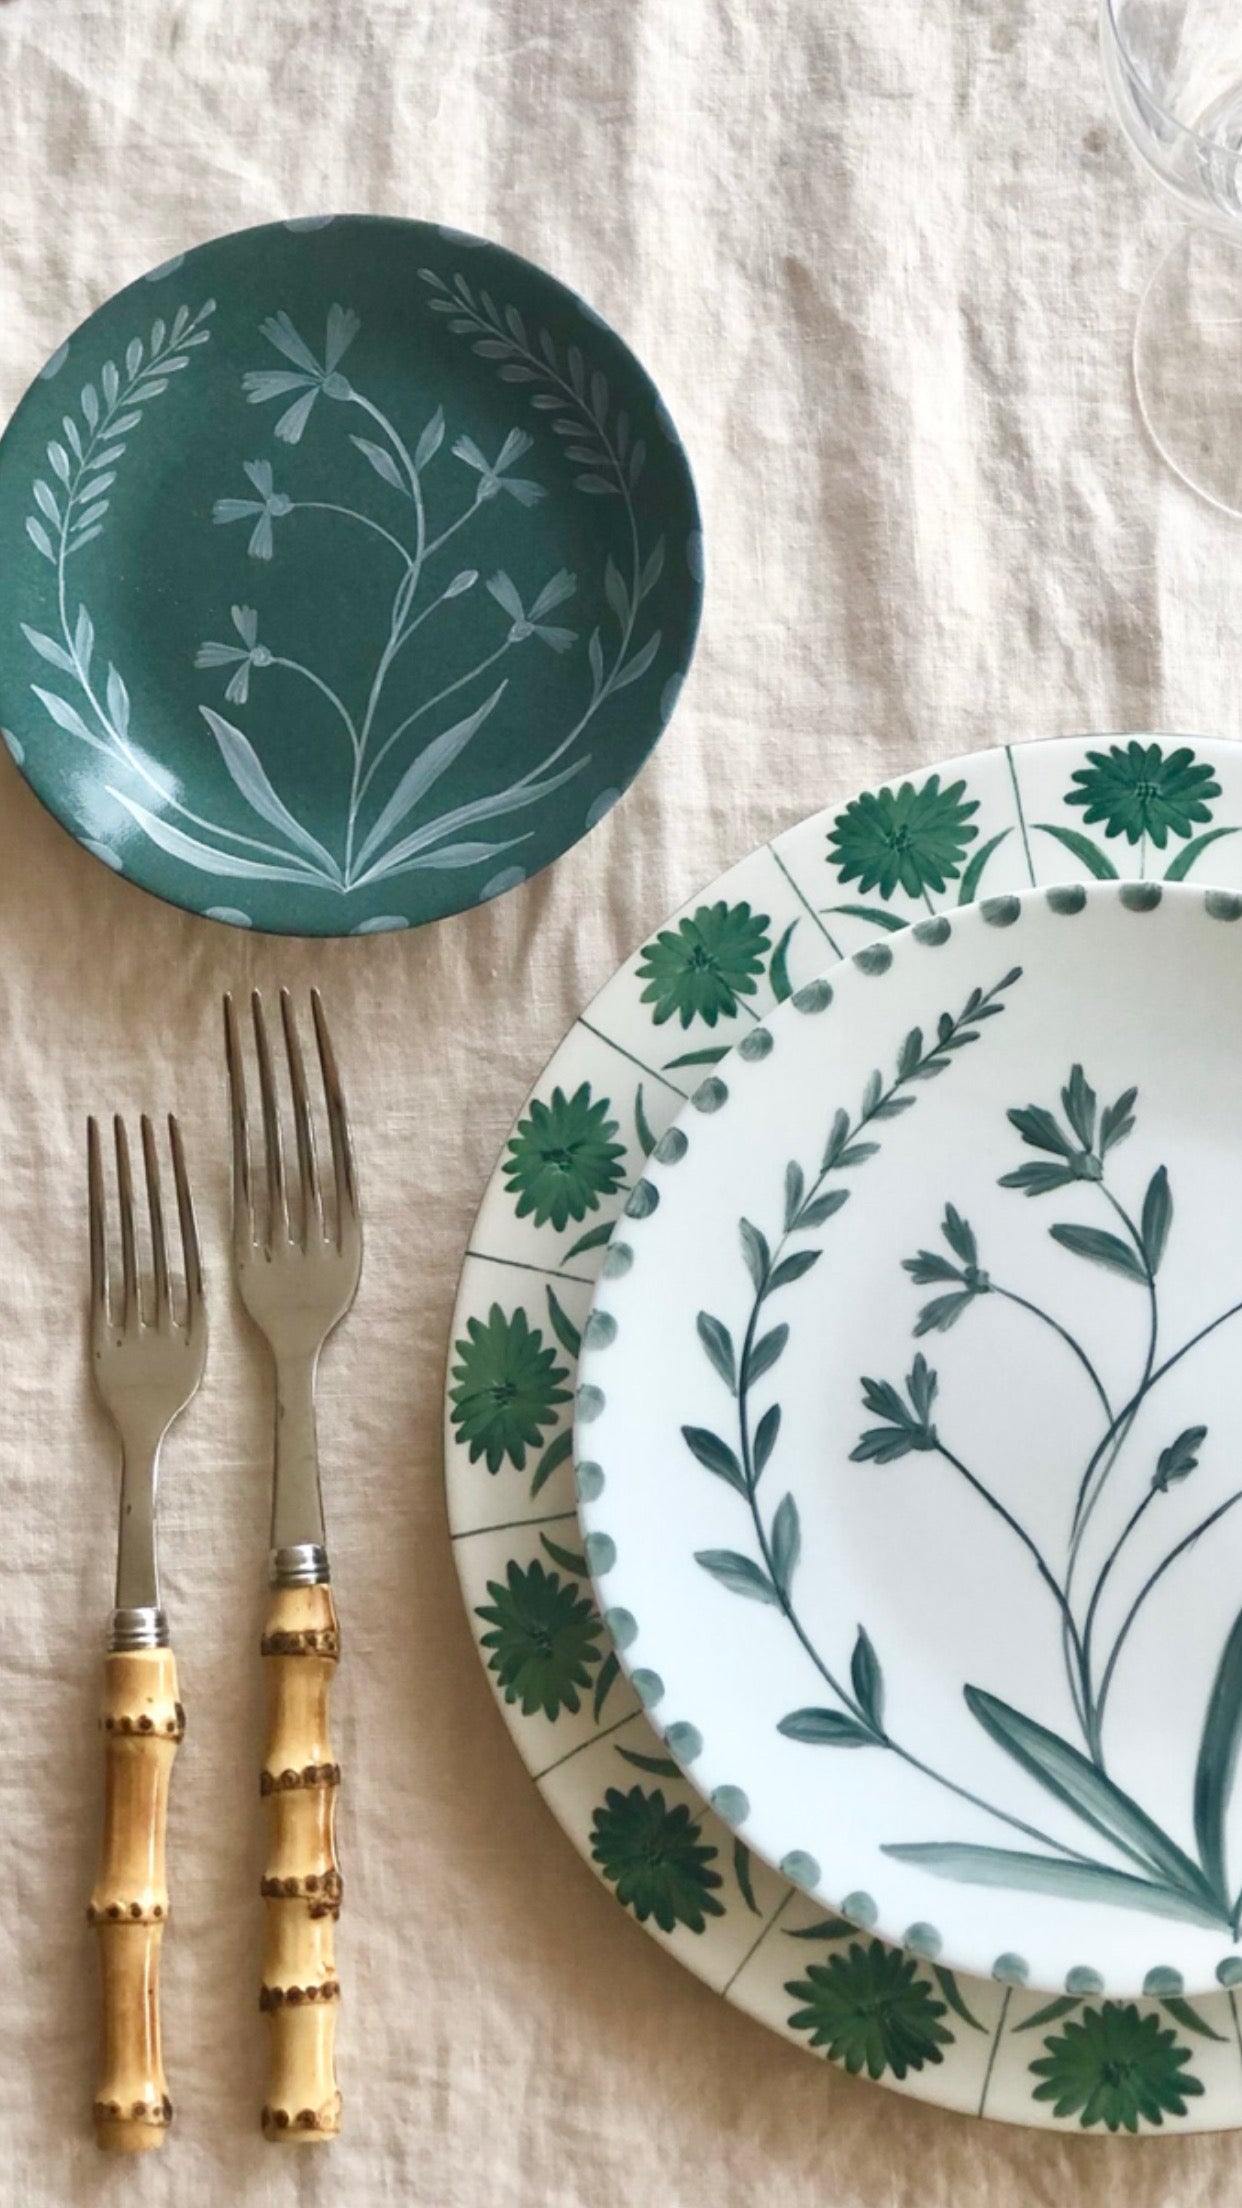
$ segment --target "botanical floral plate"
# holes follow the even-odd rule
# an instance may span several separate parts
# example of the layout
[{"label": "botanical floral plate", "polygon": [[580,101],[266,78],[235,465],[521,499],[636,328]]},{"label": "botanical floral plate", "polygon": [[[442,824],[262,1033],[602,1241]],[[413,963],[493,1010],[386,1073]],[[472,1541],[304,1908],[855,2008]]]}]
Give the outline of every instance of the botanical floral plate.
[{"label": "botanical floral plate", "polygon": [[1139,882],[1000,895],[867,946],[751,1030],[662,1137],[608,1249],[583,1338],[575,1431],[586,1557],[632,1684],[671,1748],[749,1846],[842,1916],[977,1973],[1019,1955],[1033,1984],[1056,1993],[1083,1964],[1124,1995],[1167,1966],[1197,1993],[1242,1952],[1242,1807],[1233,1785],[1242,1732],[1242,1394],[1237,1377],[1242,1171],[1237,1095],[1242,1046],[1242,897]]},{"label": "botanical floral plate", "polygon": [[1021,2124],[1110,2132],[1242,2126],[1242,1972],[1222,1941],[1219,1990],[1191,2002],[1167,1965],[1135,2000],[1107,1996],[1090,1961],[1054,1999],[1028,1989],[1020,1954],[1000,1952],[984,1975],[953,1975],[923,1937],[903,1950],[828,1911],[753,1854],[672,1757],[629,1684],[594,1601],[580,1539],[569,1429],[582,1329],[608,1239],[655,1147],[697,1084],[747,1031],[836,958],[912,921],[1032,885],[1138,876],[1242,887],[1242,747],[1205,738],[1074,738],[980,753],[834,805],[752,853],[650,935],[571,1030],[525,1104],[479,1211],[458,1294],[446,1408],[446,1481],[456,1560],[476,1641],[502,1715],[537,1786],[580,1854],[638,1923],[708,1985],[794,2043],[918,2099]]},{"label": "botanical floral plate", "polygon": [[559,856],[608,812],[658,740],[691,657],[701,598],[701,539],[686,457],[648,376],[622,342],[565,286],[502,248],[418,222],[341,216],[267,226],[218,239],[166,264],[110,300],[47,362],[0,442],[0,719],[10,751],[44,803],[99,858],[158,895],[219,920],[303,935],[366,933],[426,922],[501,893]]}]

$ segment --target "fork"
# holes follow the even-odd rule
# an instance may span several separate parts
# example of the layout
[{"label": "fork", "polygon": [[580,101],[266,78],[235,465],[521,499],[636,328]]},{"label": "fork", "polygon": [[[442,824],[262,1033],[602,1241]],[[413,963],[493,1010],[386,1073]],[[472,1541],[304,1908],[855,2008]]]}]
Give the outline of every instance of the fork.
[{"label": "fork", "polygon": [[269,2140],[317,2143],[339,2134],[342,2108],[335,2073],[335,2032],[339,1990],[333,1943],[343,1888],[334,1839],[339,1772],[329,1736],[329,1690],[339,1656],[339,1634],[325,1538],[315,1424],[315,1379],[320,1349],[353,1303],[361,1266],[362,1238],[352,1141],[339,1074],[319,994],[311,991],[312,1015],[331,1147],[333,1196],[327,1204],[319,1170],[304,1060],[289,993],[281,990],[280,1005],[297,1160],[296,1190],[286,1172],[279,1100],[262,1001],[257,991],[251,1001],[263,1137],[261,1166],[252,1161],[243,1056],[233,999],[224,998],[225,1040],[232,1114],[234,1267],[241,1301],[270,1347],[275,1368],[276,1421],[269,1580],[273,1593],[261,1645],[268,1676],[268,1727],[260,1790],[267,1809],[267,1856],[261,1884],[266,1916],[260,2006],[270,2017],[270,2074],[261,2127]]},{"label": "fork", "polygon": [[167,1431],[199,1387],[205,1359],[206,1331],[199,1246],[180,1132],[174,1117],[167,1121],[185,1272],[183,1312],[174,1309],[155,1136],[150,1118],[140,1120],[153,1279],[140,1291],[130,1149],[125,1123],[114,1120],[121,1263],[120,1290],[110,1273],[105,1189],[99,1126],[88,1120],[90,1256],[90,1355],[95,1388],[121,1439],[122,1473],[115,1603],[108,1632],[102,1726],[105,1738],[105,1806],[100,1866],[87,1914],[99,1932],[101,1967],[101,2062],[94,2111],[97,2144],[110,2152],[134,2152],[162,2146],[172,2112],[162,2063],[158,1970],[169,1905],[165,1864],[166,1813],[172,1764],[186,1725],[156,1568],[156,1493],[161,1446]]}]

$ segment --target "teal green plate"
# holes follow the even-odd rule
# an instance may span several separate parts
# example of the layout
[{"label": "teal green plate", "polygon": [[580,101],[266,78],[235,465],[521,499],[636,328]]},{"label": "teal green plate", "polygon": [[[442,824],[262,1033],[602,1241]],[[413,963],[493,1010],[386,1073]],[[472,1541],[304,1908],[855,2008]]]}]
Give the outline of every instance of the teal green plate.
[{"label": "teal green plate", "polygon": [[689,464],[650,379],[620,339],[565,286],[499,246],[412,221],[347,216],[264,226],[213,241],[154,271],[107,302],[44,367],[0,441],[0,721],[9,750],[39,797],[84,846],[146,890],[213,919],[298,935],[342,935],[421,925],[502,893],[557,858],[611,809],[659,738],[691,658],[701,602],[701,536]]}]

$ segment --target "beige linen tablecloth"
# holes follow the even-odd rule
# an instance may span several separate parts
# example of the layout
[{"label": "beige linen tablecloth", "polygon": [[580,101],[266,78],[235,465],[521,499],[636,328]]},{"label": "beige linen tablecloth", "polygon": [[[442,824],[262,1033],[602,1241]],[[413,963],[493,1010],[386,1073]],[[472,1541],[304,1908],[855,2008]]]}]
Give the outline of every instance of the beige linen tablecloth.
[{"label": "beige linen tablecloth", "polygon": [[[772,831],[870,779],[973,746],[1098,726],[1236,732],[1242,537],[1163,476],[1139,437],[1127,374],[1135,297],[1167,220],[1126,160],[1103,106],[1091,0],[275,0],[0,0],[0,411],[79,317],[144,268],[213,233],[286,214],[352,208],[430,217],[491,235],[557,271],[618,325],[653,371],[688,442],[704,507],[710,576],[701,646],[680,711],[641,782],[584,846],[512,897],[424,933],[323,946],[247,938],[155,904],[72,845],[6,764],[0,779],[0,1880],[0,2200],[9,2208],[86,2203],[426,2203],[438,2208],[710,2207],[1218,2203],[1236,2198],[1236,2140],[1109,2142],[985,2128],[839,2075],[731,2010],[647,1940],[572,1852],[522,1772],[470,1643],[445,1536],[439,1438],[443,1363],[456,1274],[473,1210],[518,1104],[573,1015],[664,912]],[[265,2046],[256,2003],[258,1668],[269,1436],[264,1362],[233,1311],[225,1262],[226,1152],[218,1023],[220,988],[319,981],[328,999],[354,1105],[370,1234],[362,1296],[323,1370],[322,1427],[337,1583],[348,1649],[336,1700],[345,1787],[341,2144],[302,2156],[264,2146],[254,2130]],[[89,1399],[80,1343],[85,1113],[176,1107],[196,1169],[210,1270],[212,1353],[206,1385],[167,1458],[164,1557],[190,1729],[175,1775],[165,2025],[178,2124],[162,2157],[110,2166],[90,2143],[95,1961],[83,1920],[98,1821],[98,1632],[110,1598],[114,1477],[111,1439]]]}]

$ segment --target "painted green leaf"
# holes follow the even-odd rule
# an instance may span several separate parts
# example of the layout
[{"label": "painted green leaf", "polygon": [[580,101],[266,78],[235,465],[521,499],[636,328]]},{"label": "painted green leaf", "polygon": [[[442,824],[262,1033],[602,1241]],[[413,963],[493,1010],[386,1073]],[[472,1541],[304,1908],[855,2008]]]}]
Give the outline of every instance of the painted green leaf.
[{"label": "painted green leaf", "polygon": [[765,1412],[759,1422],[754,1439],[753,1454],[756,1482],[770,1458],[778,1437],[782,1414],[780,1405],[774,1403]]},{"label": "painted green leaf", "polygon": [[1080,832],[1048,823],[1034,823],[1036,829],[1051,836],[1082,863],[1097,880],[1118,880],[1117,869],[1106,855],[1085,835]]},{"label": "painted green leaf", "polygon": [[972,857],[961,878],[958,899],[959,905],[967,905],[975,901],[984,870],[991,857],[1010,833],[1011,829],[1004,829],[983,844]]},{"label": "painted green leaf", "polygon": [[765,1572],[752,1560],[739,1553],[728,1550],[706,1550],[694,1552],[696,1562],[730,1591],[764,1603],[779,1606],[779,1596]]},{"label": "painted green leaf", "polygon": [[1242,1612],[1238,1615],[1226,1641],[1209,1698],[1196,1766],[1193,1797],[1195,1833],[1204,1872],[1213,1890],[1228,1907],[1228,1870],[1226,1858],[1227,1819],[1242,1738]]},{"label": "painted green leaf", "polygon": [[683,1426],[681,1430],[684,1439],[699,1463],[743,1495],[747,1492],[743,1471],[735,1453],[722,1439],[707,1429],[694,1426]]},{"label": "painted green leaf", "polygon": [[744,1383],[747,1388],[754,1386],[763,1375],[777,1362],[785,1347],[789,1336],[789,1326],[783,1323],[772,1329],[753,1344],[746,1360]]},{"label": "painted green leaf", "polygon": [[757,1916],[761,1913],[753,1888],[750,1851],[740,1839],[735,1839],[733,1849],[733,1867],[738,1886],[749,1910]]},{"label": "painted green leaf", "polygon": [[665,1070],[670,1071],[685,1068],[719,1064],[729,1053],[729,1045],[705,1047],[679,1056],[665,1062]]},{"label": "painted green leaf", "polygon": [[1170,1485],[1179,1483],[1197,1469],[1199,1460],[1198,1453],[1208,1433],[1207,1426],[1201,1424],[1185,1430],[1160,1453],[1151,1486],[1160,1492],[1166,1492]]},{"label": "painted green leaf", "polygon": [[838,1109],[834,1115],[822,1160],[821,1172],[828,1172],[834,1168],[845,1149],[849,1138],[850,1124],[849,1115],[842,1109]]},{"label": "painted green leaf", "polygon": [[1184,881],[1199,858],[1210,846],[1220,839],[1237,833],[1238,829],[1230,827],[1217,827],[1195,838],[1182,849],[1165,870],[1164,879],[1170,882]]},{"label": "painted green leaf", "polygon": [[562,1346],[572,1358],[577,1359],[581,1351],[581,1331],[569,1318],[552,1289],[548,1287],[546,1292],[552,1328]]},{"label": "painted green leaf", "polygon": [[790,1254],[781,1261],[772,1274],[768,1286],[769,1293],[773,1293],[778,1289],[793,1283],[803,1276],[818,1262],[821,1253],[816,1250],[807,1250]]},{"label": "painted green leaf", "polygon": [[1080,2006],[1082,1997],[1073,1995],[1062,1995],[1050,2001],[1014,2027],[1015,2033],[1041,2029],[1067,2016]]},{"label": "painted green leaf", "polygon": [[1152,1177],[1145,1194],[1140,1225],[1141,1237],[1148,1267],[1152,1275],[1158,1270],[1166,1246],[1173,1213],[1173,1206],[1166,1167],[1160,1166]]},{"label": "painted green leaf", "polygon": [[668,1778],[677,1778],[681,1776],[679,1767],[671,1758],[659,1757],[618,1746],[617,1752],[625,1761],[637,1768],[657,1776]]},{"label": "painted green leaf", "polygon": [[974,1885],[1031,1891],[1089,1903],[1124,1907],[1209,1927],[1220,1927],[1222,1913],[1183,1890],[1098,1865],[973,1844],[946,1843],[887,1844],[881,1852],[937,1876]]},{"label": "painted green leaf", "polygon": [[830,1915],[805,1926],[787,1928],[786,1937],[807,1941],[826,1942],[857,1936],[859,1927],[845,1917]]},{"label": "painted green leaf", "polygon": [[766,1285],[771,1262],[769,1245],[765,1236],[745,1218],[739,1222],[740,1234],[745,1261],[753,1283],[758,1293],[762,1294]]},{"label": "painted green leaf", "polygon": [[601,1666],[596,1679],[593,1697],[593,1718],[597,1724],[600,1719],[608,1696],[619,1675],[620,1669],[619,1659],[614,1651],[610,1651]]},{"label": "painted green leaf", "polygon": [[1142,1285],[1147,1285],[1147,1274],[1135,1251],[1118,1237],[1104,1230],[1071,1224],[1056,1224],[1049,1229],[1052,1238],[1071,1253],[1092,1261]]},{"label": "painted green leaf", "polygon": [[572,1454],[573,1439],[571,1430],[567,1429],[555,1437],[541,1457],[532,1477],[530,1491],[532,1497],[537,1495],[552,1475]]},{"label": "painted green leaf", "polygon": [[906,919],[887,909],[854,904],[839,904],[823,909],[830,914],[836,914],[854,918],[887,932],[900,932],[907,924]]},{"label": "painted green leaf", "polygon": [[882,1734],[884,1693],[882,1671],[872,1643],[864,1628],[860,1625],[851,1659],[851,1678],[855,1696],[866,1717],[877,1734]]},{"label": "painted green leaf", "polygon": [[1134,1124],[1133,1107],[1136,1101],[1138,1092],[1136,1087],[1130,1087],[1114,1103],[1105,1109],[1100,1122],[1100,1151],[1102,1157],[1122,1141],[1132,1132]]},{"label": "painted green leaf", "polygon": [[933,1975],[948,2006],[970,2028],[980,2031],[986,2029],[975,2016],[966,2003],[954,1972],[945,1966],[932,1965]]},{"label": "painted green leaf", "polygon": [[878,1745],[873,1734],[853,1718],[841,1712],[824,1708],[808,1707],[790,1713],[778,1723],[777,1730],[785,1737],[804,1744],[852,1748]]},{"label": "painted green leaf", "polygon": [[1201,1905],[1211,1906],[1213,1897],[1202,1872],[1144,1811],[1073,1745],[985,1691],[969,1685],[963,1690],[968,1709],[995,1742],[1057,1799],[1146,1868],[1152,1869],[1170,1885],[1198,1897]]},{"label": "painted green leaf", "polygon": [[1181,1996],[1163,1996],[1160,2005],[1182,2028],[1205,2038],[1223,2042],[1228,2036],[1216,2030],[1188,2000]]},{"label": "painted green leaf", "polygon": [[786,1001],[792,993],[787,964],[788,951],[792,936],[798,923],[796,919],[787,926],[772,956],[769,971],[770,984],[777,1002]]},{"label": "painted green leaf", "polygon": [[812,1229],[823,1224],[848,1201],[851,1192],[847,1189],[836,1189],[812,1199],[804,1205],[794,1224],[798,1230]]},{"label": "painted green leaf", "polygon": [[1087,1081],[1081,1064],[1076,1063],[1072,1068],[1069,1081],[1062,1091],[1062,1102],[1068,1121],[1084,1150],[1090,1151],[1094,1144],[1097,1101],[1096,1094]]},{"label": "painted green leaf", "polygon": [[803,1203],[805,1191],[805,1177],[801,1167],[794,1161],[790,1161],[786,1168],[784,1225],[787,1232],[793,1227]]},{"label": "painted green leaf", "polygon": [[796,1502],[791,1494],[786,1494],[777,1509],[773,1523],[771,1545],[773,1571],[777,1588],[788,1599],[793,1575],[800,1556],[801,1543],[800,1522]]},{"label": "painted green leaf", "polygon": [[639,1144],[645,1156],[650,1157],[656,1148],[656,1137],[649,1124],[644,1105],[643,1087],[641,1083],[636,1091],[634,1107],[635,1123]]},{"label": "painted green leaf", "polygon": [[565,1253],[565,1262],[607,1245],[611,1238],[615,1222],[609,1221],[592,1228],[578,1239]]},{"label": "painted green leaf", "polygon": [[729,1330],[719,1319],[701,1310],[696,1321],[699,1338],[711,1362],[722,1380],[734,1395],[737,1391],[736,1360],[733,1340]]},{"label": "painted green leaf", "polygon": [[558,1543],[545,1533],[540,1536],[542,1546],[555,1563],[575,1577],[584,1578],[589,1577],[585,1554],[569,1550]]},{"label": "painted green leaf", "polygon": [[917,1027],[907,1033],[900,1048],[897,1064],[897,1080],[907,1080],[911,1078],[924,1053],[924,1040],[922,1030]]}]

